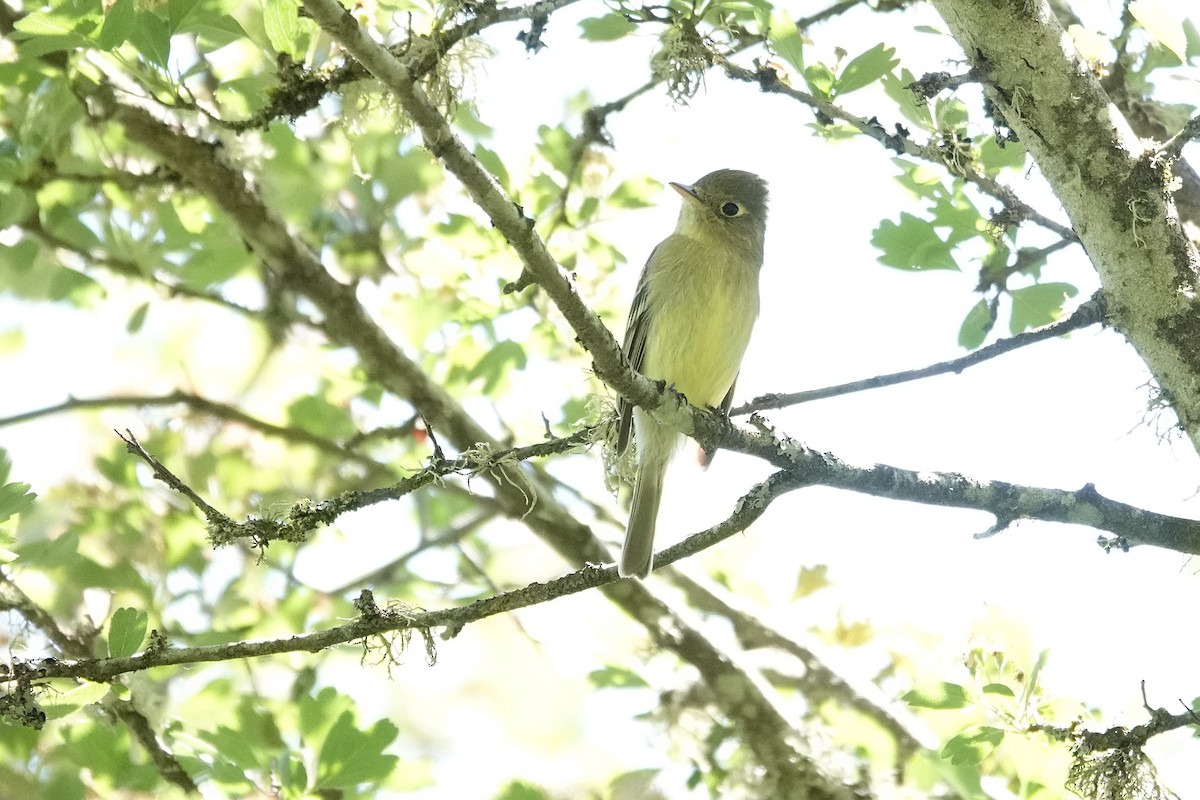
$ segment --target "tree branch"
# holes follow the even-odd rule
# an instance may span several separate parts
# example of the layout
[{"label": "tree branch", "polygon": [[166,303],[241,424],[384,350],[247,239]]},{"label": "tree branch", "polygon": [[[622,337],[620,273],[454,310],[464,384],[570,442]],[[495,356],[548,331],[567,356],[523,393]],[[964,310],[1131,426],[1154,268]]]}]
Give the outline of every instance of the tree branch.
[{"label": "tree branch", "polygon": [[[459,6],[469,12],[469,18],[453,27],[433,31],[428,36],[413,35],[388,49],[398,58],[408,58],[413,76],[419,78],[435,70],[439,62],[454,46],[496,24],[525,20],[545,20],[554,12],[579,0],[540,0],[525,6],[500,6],[494,3],[473,3]],[[272,91],[268,103],[247,119],[233,121],[222,120],[193,105],[216,124],[237,132],[264,127],[281,118],[295,119],[316,108],[327,95],[357,81],[368,78],[370,73],[359,62],[351,62],[329,72],[312,72],[298,64],[280,75],[281,81]]]},{"label": "tree branch", "polygon": [[[92,654],[91,641],[95,639],[96,631],[83,626],[78,634],[68,634],[60,628],[55,618],[30,598],[0,570],[0,609],[15,611],[51,641],[64,654],[74,659],[88,660]],[[132,701],[117,699],[106,704],[134,736],[150,756],[159,772],[167,781],[189,792],[196,792],[196,787],[181,765],[170,751],[160,743],[148,720],[139,712]],[[10,696],[21,696],[25,723],[39,729],[46,716],[37,706],[31,688],[35,679],[40,681],[45,676],[16,661],[12,667],[0,672],[0,684],[8,682],[17,684],[17,691]],[[63,663],[48,659],[43,662]]]},{"label": "tree branch", "polygon": [[[897,500],[984,511],[995,515],[997,524],[977,537],[990,536],[1020,520],[1027,519],[1083,525],[1113,534],[1116,539],[1101,538],[1099,543],[1108,550],[1139,545],[1153,545],[1185,554],[1200,555],[1200,521],[1155,513],[1102,496],[1091,483],[1073,491],[1017,485],[1003,481],[984,481],[953,473],[909,470],[882,464],[854,468],[830,452],[818,453],[791,439],[775,437],[764,428],[758,434],[741,431],[715,414],[703,430],[711,439],[702,443],[759,457],[782,470],[782,480],[803,485],[816,484]],[[692,548],[692,540],[705,534],[699,534],[676,546]],[[733,530],[716,538],[727,538]]]},{"label": "tree branch", "polygon": [[12,426],[49,416],[81,410],[134,407],[143,408],[182,405],[215,418],[241,425],[257,432],[296,444],[308,445],[327,454],[354,461],[374,471],[385,470],[383,466],[376,461],[353,451],[350,447],[318,435],[299,427],[275,425],[248,414],[234,406],[180,390],[176,390],[165,395],[116,395],[92,398],[69,398],[61,403],[0,418],[0,428]]},{"label": "tree branch", "polygon": [[920,146],[908,137],[908,131],[897,125],[894,133],[889,133],[875,118],[865,119],[851,114],[832,103],[820,99],[806,92],[793,88],[780,80],[775,70],[766,65],[755,72],[725,61],[723,66],[727,76],[740,81],[757,84],[763,92],[784,95],[809,106],[821,117],[840,120],[894,152],[913,157],[945,167],[955,176],[975,186],[980,190],[1000,201],[1009,212],[1051,231],[1061,238],[1074,241],[1078,238],[1072,229],[1041,214],[1018,198],[1012,190],[989,177],[958,163],[952,164],[943,159],[930,156],[938,149],[929,145]]},{"label": "tree branch", "polygon": [[1160,157],[1173,160],[1178,159],[1181,155],[1183,147],[1192,142],[1200,139],[1200,115],[1191,118],[1178,133],[1173,136],[1157,150]]},{"label": "tree branch", "polygon": [[1180,701],[1186,710],[1175,715],[1162,708],[1152,708],[1145,699],[1145,681],[1142,685],[1143,704],[1150,718],[1148,722],[1130,729],[1116,727],[1101,731],[1083,730],[1079,721],[1066,727],[1037,724],[1029,727],[1029,732],[1040,732],[1054,740],[1071,744],[1073,762],[1068,773],[1067,788],[1083,797],[1118,797],[1175,798],[1175,794],[1162,789],[1153,765],[1141,749],[1155,736],[1180,728],[1200,725],[1200,714]]},{"label": "tree branch", "polygon": [[260,316],[255,310],[229,300],[215,293],[189,287],[184,284],[166,280],[157,275],[147,274],[134,262],[91,251],[62,239],[44,227],[39,215],[35,212],[18,224],[20,228],[47,246],[78,256],[86,264],[101,267],[116,275],[148,284],[172,297],[181,297],[207,302],[252,318]]},{"label": "tree branch", "polygon": [[136,739],[150,757],[159,773],[170,783],[190,794],[198,795],[200,791],[198,787],[175,757],[160,741],[158,733],[154,730],[149,721],[131,700],[114,699],[104,704],[133,734]]},{"label": "tree branch", "polygon": [[1148,366],[1195,447],[1200,447],[1200,350],[1200,293],[1195,289],[1200,268],[1200,255],[1182,230],[1167,192],[1163,161],[1135,135],[1091,70],[1083,68],[1067,37],[1045,2],[933,0],[933,4],[983,82],[985,95],[1024,144],[1065,209],[1101,280],[1112,324],[1125,335]]},{"label": "tree branch", "polygon": [[1032,732],[1040,732],[1057,741],[1069,743],[1082,755],[1112,750],[1143,747],[1155,736],[1185,727],[1200,725],[1200,717],[1189,708],[1175,715],[1162,708],[1147,708],[1150,720],[1131,729],[1114,727],[1101,731],[1081,730],[1078,725],[1064,727],[1041,724],[1031,725],[1028,730]]},{"label": "tree branch", "polygon": [[810,705],[815,707],[828,699],[854,710],[873,720],[892,735],[898,749],[896,763],[902,765],[919,750],[936,746],[934,737],[904,709],[888,708],[890,704],[874,686],[862,687],[852,686],[825,663],[813,650],[769,625],[747,609],[739,606],[736,599],[722,589],[693,577],[677,568],[668,571],[669,578],[680,587],[688,597],[689,604],[704,613],[718,615],[729,621],[741,646],[747,650],[771,649],[793,658],[800,664],[799,677],[791,680],[791,684],[800,690]]},{"label": "tree branch", "polygon": [[96,632],[85,627],[78,632],[70,633],[62,629],[52,615],[35,602],[22,590],[11,579],[4,571],[0,569],[0,610],[14,611],[34,628],[42,633],[61,652],[73,658],[85,658],[92,654],[90,642],[94,637]]},{"label": "tree branch", "polygon": [[[581,133],[572,139],[569,155],[569,166],[565,176],[565,181],[558,200],[558,211],[554,224],[572,225],[566,211],[572,185],[579,177],[589,146],[597,144],[613,147],[605,129],[608,117],[612,114],[622,111],[630,102],[654,88],[661,80],[655,78],[615,100],[588,108],[582,115],[583,123]],[[505,293],[519,291],[525,288],[519,280],[505,287]]]},{"label": "tree branch", "polygon": [[761,410],[774,409],[919,380],[947,373],[959,374],[965,369],[1026,346],[1063,335],[1105,321],[1105,308],[1102,294],[1097,292],[1091,299],[1081,305],[1066,319],[1037,330],[1029,331],[998,341],[959,358],[916,369],[897,372],[824,388],[792,393],[770,393],[762,395],[730,411],[731,417]]},{"label": "tree branch", "polygon": [[367,490],[349,490],[321,501],[303,500],[295,504],[280,518],[252,518],[239,523],[211,506],[143,447],[131,433],[119,434],[130,453],[139,457],[154,470],[155,477],[188,498],[206,516],[210,541],[215,546],[222,546],[247,539],[259,547],[274,541],[304,543],[312,532],[331,523],[344,514],[405,496],[452,474],[499,474],[503,476],[497,482],[517,486],[518,490],[527,485],[528,477],[518,471],[509,472],[507,467],[528,459],[567,452],[591,441],[595,429],[584,428],[569,436],[522,447],[493,451],[483,445],[448,461],[437,451],[426,468],[389,486]]}]

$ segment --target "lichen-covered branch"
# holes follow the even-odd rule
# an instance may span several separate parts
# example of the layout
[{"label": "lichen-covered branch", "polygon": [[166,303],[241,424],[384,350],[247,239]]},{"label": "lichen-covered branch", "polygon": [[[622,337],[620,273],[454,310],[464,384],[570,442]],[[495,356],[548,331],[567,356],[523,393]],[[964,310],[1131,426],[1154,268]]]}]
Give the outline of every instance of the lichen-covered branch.
[{"label": "lichen-covered branch", "polygon": [[1169,162],[1140,140],[1116,109],[1094,72],[1077,56],[1050,8],[1041,2],[1016,0],[982,3],[971,0],[933,0],[935,6],[983,83],[985,94],[1026,147],[1066,211],[1099,276],[1107,300],[1109,320],[1128,339],[1150,369],[1195,447],[1200,443],[1200,325],[1200,289],[1197,285],[1200,256],[1182,229],[1170,193]]},{"label": "lichen-covered branch", "polygon": [[[979,537],[993,535],[1023,519],[1082,525],[1112,534],[1112,538],[1102,536],[1099,543],[1107,549],[1123,550],[1136,545],[1151,545],[1186,554],[1200,555],[1200,521],[1157,513],[1104,497],[1091,483],[1073,491],[1019,485],[1003,481],[974,479],[955,473],[910,470],[889,465],[853,466],[829,452],[818,452],[769,430],[764,422],[753,416],[750,422],[760,429],[756,432],[743,431],[715,415],[707,415],[698,429],[699,442],[706,447],[714,446],[756,456],[781,469],[759,487],[769,487],[774,480],[792,487],[821,485],[890,499],[990,512],[997,522]],[[656,556],[656,563],[665,563],[707,547],[743,529],[762,512],[760,499],[752,493],[742,500],[737,514],[725,523],[695,535]]]}]

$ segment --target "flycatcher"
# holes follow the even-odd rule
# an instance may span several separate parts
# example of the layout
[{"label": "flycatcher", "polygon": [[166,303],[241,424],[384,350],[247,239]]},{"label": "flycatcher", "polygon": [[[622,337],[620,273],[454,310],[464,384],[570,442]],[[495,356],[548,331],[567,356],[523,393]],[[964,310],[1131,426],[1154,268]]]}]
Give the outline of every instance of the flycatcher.
[{"label": "flycatcher", "polygon": [[[759,274],[763,261],[768,192],[766,182],[753,173],[725,168],[708,174],[692,185],[670,184],[684,199],[675,231],[652,251],[639,279],[627,325],[623,350],[632,367],[648,378],[665,382],[695,405],[729,411],[740,366],[759,308]],[[618,456],[627,448],[632,425],[637,441],[637,471],[627,529],[618,568],[620,576],[645,578],[652,568],[653,542],[665,470],[681,438],[679,432],[659,424],[640,408],[634,408],[622,399],[619,403]],[[704,454],[705,466],[712,455]]]}]

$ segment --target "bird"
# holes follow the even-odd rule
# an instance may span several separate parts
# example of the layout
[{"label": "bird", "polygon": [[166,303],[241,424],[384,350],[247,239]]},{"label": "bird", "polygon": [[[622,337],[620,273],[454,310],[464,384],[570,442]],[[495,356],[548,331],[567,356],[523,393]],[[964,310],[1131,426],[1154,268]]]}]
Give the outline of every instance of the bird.
[{"label": "bird", "polygon": [[[682,197],[682,206],[674,232],[655,247],[641,272],[630,311],[622,351],[633,369],[676,390],[695,406],[717,408],[728,414],[740,368],[759,309],[759,275],[763,261],[768,200],[768,183],[753,172],[721,168],[690,184],[669,183]],[[628,521],[618,567],[619,576],[644,579],[652,569],[654,537],[666,468],[682,437],[680,433],[655,421],[648,413],[622,398],[618,403],[617,456],[627,449],[632,433],[637,445],[636,472]],[[702,453],[701,460],[705,467],[712,454]]]}]

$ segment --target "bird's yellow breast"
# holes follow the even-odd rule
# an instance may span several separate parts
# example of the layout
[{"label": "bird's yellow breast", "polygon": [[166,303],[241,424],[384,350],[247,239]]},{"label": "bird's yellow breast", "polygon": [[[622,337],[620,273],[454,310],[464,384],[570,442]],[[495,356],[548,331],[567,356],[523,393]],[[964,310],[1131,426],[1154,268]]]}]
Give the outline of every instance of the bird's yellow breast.
[{"label": "bird's yellow breast", "polygon": [[718,407],[737,376],[758,310],[758,265],[738,256],[723,239],[676,234],[659,245],[649,280],[651,319],[642,366],[643,374],[671,385],[694,405]]}]

